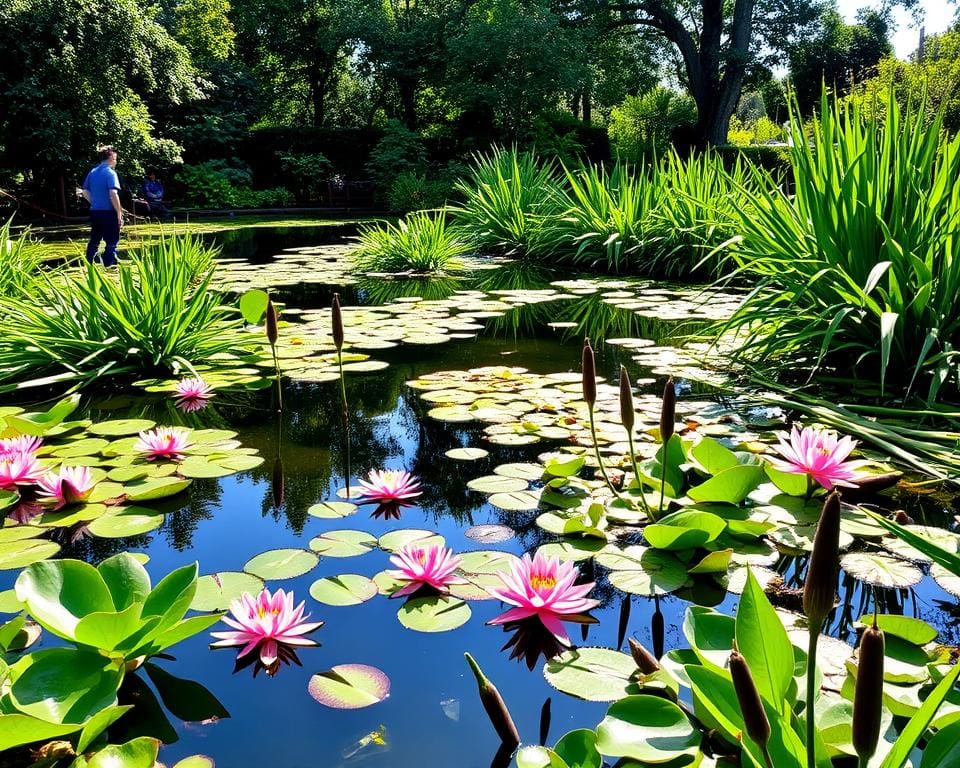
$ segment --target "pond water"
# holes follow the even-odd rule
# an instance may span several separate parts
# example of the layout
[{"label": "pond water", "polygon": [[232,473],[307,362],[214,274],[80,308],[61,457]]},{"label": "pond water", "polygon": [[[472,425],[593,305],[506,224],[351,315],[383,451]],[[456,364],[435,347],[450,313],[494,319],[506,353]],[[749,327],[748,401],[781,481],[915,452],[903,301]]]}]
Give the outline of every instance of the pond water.
[{"label": "pond water", "polygon": [[[124,549],[149,555],[148,571],[155,577],[188,562],[199,561],[201,573],[240,570],[252,556],[274,548],[306,548],[312,538],[335,528],[365,531],[377,537],[396,529],[427,529],[439,532],[456,552],[493,548],[520,554],[554,538],[534,524],[537,513],[512,513],[490,505],[485,494],[468,489],[466,483],[504,463],[530,461],[551,446],[490,444],[480,423],[448,423],[427,417],[430,404],[404,383],[431,372],[493,366],[521,366],[537,373],[579,372],[581,333],[562,326],[571,316],[570,301],[519,309],[511,320],[491,319],[485,333],[436,345],[404,345],[376,352],[388,368],[347,378],[350,455],[347,466],[336,382],[287,384],[279,414],[267,392],[231,404],[227,398],[183,419],[191,425],[228,426],[267,460],[260,468],[220,480],[196,480],[188,493],[169,503],[164,524],[152,533],[121,540],[80,538],[61,553],[94,561]],[[548,744],[572,728],[596,726],[609,705],[582,701],[554,690],[544,679],[542,657],[532,669],[502,648],[511,636],[501,628],[484,624],[503,610],[495,600],[471,601],[472,616],[466,624],[449,632],[421,633],[404,628],[396,618],[400,601],[378,596],[358,606],[332,607],[313,601],[307,591],[316,579],[349,573],[371,576],[389,567],[387,552],[375,549],[354,558],[324,557],[306,576],[268,583],[292,591],[325,626],[312,635],[322,645],[299,652],[300,665],[283,666],[275,676],[252,675],[250,668],[234,673],[234,650],[209,651],[206,632],[175,647],[175,660],[158,662],[178,678],[199,682],[221,702],[231,716],[204,723],[132,722],[111,732],[114,742],[147,731],[168,741],[160,756],[168,765],[191,753],[209,754],[220,768],[328,766],[490,766],[500,744],[483,710],[463,654],[470,651],[503,694],[525,743],[535,743],[549,723]],[[738,597],[706,582],[656,600],[622,593],[608,583],[604,568],[581,562],[584,575],[597,581],[596,625],[570,628],[577,645],[624,649],[630,636],[659,651],[688,646],[682,631],[683,613],[693,600],[733,613]],[[306,513],[311,504],[336,498],[350,473],[352,485],[371,468],[404,468],[421,477],[426,492],[396,520],[374,517],[370,505],[342,520],[319,519]],[[392,680],[389,699],[359,710],[333,710],[316,703],[306,691],[311,675],[337,664],[365,663],[382,669]],[[327,307],[336,289],[348,304],[390,300],[407,291],[423,297],[425,287],[379,280],[354,285],[295,280],[286,277],[272,287],[289,306],[306,310]],[[316,246],[321,230],[251,230],[220,239],[225,261],[263,266],[284,250]],[[911,590],[887,590],[879,594],[884,610],[917,615],[941,630],[941,642],[960,642],[956,620],[941,608],[956,601],[928,578]],[[592,321],[595,335],[642,336],[660,344],[677,334],[677,321],[622,317]],[[869,593],[849,577],[841,577],[840,594],[848,608],[836,611],[829,632],[847,643],[856,639],[850,620],[874,605]],[[597,371],[612,380],[622,361],[651,394],[661,390],[663,378],[653,367],[641,368],[623,346],[600,345]],[[99,419],[158,413],[158,400],[121,393],[89,403],[89,417]],[[942,498],[903,497],[896,501],[918,519],[944,525],[948,519]],[[469,527],[489,523],[510,526],[517,534],[503,543],[482,544],[466,536]],[[796,587],[804,558],[780,557],[771,567]],[[460,446],[485,447],[490,455],[472,462],[452,461],[444,452]],[[681,380],[681,398],[706,397],[704,388]],[[274,467],[279,456],[283,468],[283,498],[278,500]],[[10,588],[16,572],[0,572],[0,590]],[[153,695],[143,687],[131,693],[141,705]],[[434,286],[439,299],[464,285]],[[748,413],[745,403],[723,403],[734,413]]]}]

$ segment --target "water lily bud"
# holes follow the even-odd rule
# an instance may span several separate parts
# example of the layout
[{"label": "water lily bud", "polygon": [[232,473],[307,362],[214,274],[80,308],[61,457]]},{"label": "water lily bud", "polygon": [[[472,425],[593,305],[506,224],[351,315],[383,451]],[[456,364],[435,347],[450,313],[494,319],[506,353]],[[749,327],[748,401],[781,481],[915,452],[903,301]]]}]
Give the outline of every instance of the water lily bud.
[{"label": "water lily bud", "polygon": [[873,625],[865,631],[861,639],[853,708],[852,733],[852,743],[861,761],[868,761],[876,751],[881,728],[885,645],[884,634],[877,626],[875,616]]},{"label": "water lily bud", "polygon": [[826,498],[821,513],[814,540],[803,591],[803,608],[808,620],[812,632],[817,631],[834,606],[839,560],[839,545],[841,510],[839,495],[834,491]]},{"label": "water lily bud", "polygon": [[619,383],[620,387],[619,396],[621,422],[628,432],[632,432],[635,422],[634,404],[631,383],[625,366],[620,366],[620,378]]},{"label": "water lily bud", "polygon": [[268,340],[271,345],[276,345],[278,338],[278,313],[272,299],[268,298],[268,302],[266,312],[266,333]]},{"label": "water lily bud", "polygon": [[729,667],[735,691],[741,710],[747,734],[755,743],[765,750],[771,733],[770,725],[757,688],[748,664],[745,659],[738,651],[735,645],[729,659]]},{"label": "water lily bud", "polygon": [[672,377],[669,377],[664,387],[663,393],[660,423],[660,430],[661,440],[664,445],[667,443],[674,433],[676,405],[676,395],[674,383]]},{"label": "water lily bud", "polygon": [[504,744],[514,747],[520,743],[520,739],[517,729],[502,697],[498,690],[486,677],[477,663],[469,653],[465,653],[464,655],[477,681],[481,701],[488,716],[496,731]]},{"label": "water lily bud", "polygon": [[344,339],[344,330],[341,310],[339,298],[339,294],[335,293],[333,297],[331,310],[332,324],[332,334],[335,346],[338,352],[342,350]]},{"label": "water lily bud", "polygon": [[590,344],[589,336],[584,339],[584,344],[582,354],[582,387],[584,400],[592,411],[597,399],[596,374],[594,352]]},{"label": "water lily bud", "polygon": [[628,642],[632,656],[638,668],[643,674],[648,675],[655,673],[660,669],[660,664],[650,651],[638,641],[633,638],[628,638]]}]

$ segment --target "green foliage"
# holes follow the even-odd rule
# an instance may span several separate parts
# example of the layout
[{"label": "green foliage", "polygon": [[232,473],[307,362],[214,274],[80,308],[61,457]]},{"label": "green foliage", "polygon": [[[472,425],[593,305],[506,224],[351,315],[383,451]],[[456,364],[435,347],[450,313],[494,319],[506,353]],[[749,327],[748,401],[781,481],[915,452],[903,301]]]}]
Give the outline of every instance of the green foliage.
[{"label": "green foliage", "polygon": [[387,195],[387,203],[390,210],[398,212],[407,212],[415,210],[439,208],[445,205],[452,191],[452,183],[445,177],[432,178],[427,175],[406,171],[395,177],[388,188]]},{"label": "green foliage", "polygon": [[379,189],[386,191],[395,178],[403,173],[425,173],[427,166],[427,157],[426,150],[418,134],[409,130],[398,120],[389,120],[383,136],[372,151],[367,166],[368,173]]},{"label": "green foliage", "polygon": [[0,228],[0,299],[7,296],[22,294],[27,291],[38,273],[43,260],[42,246],[32,240],[27,231],[21,232],[17,237],[12,237],[10,220]]},{"label": "green foliage", "polygon": [[425,211],[410,214],[395,225],[389,223],[361,228],[359,235],[359,246],[351,253],[357,268],[363,271],[431,273],[457,269],[461,265],[457,258],[469,251],[469,247],[454,228],[448,226],[445,214]]},{"label": "green foliage", "polygon": [[496,148],[489,155],[475,155],[469,178],[461,179],[455,186],[464,198],[463,204],[452,209],[455,219],[475,247],[498,254],[536,258],[550,255],[554,251],[553,235],[548,225],[549,219],[560,211],[559,189],[552,164],[543,164],[531,153]]},{"label": "green foliage", "polygon": [[[731,254],[740,276],[757,286],[725,328],[741,332],[738,355],[751,361],[812,368],[835,367],[842,375],[863,377],[905,392],[924,385],[928,402],[935,401],[942,386],[955,391],[958,385],[955,340],[960,325],[960,307],[955,300],[960,284],[960,246],[953,235],[960,207],[952,182],[960,172],[960,138],[944,139],[939,118],[928,124],[921,117],[923,108],[911,105],[903,112],[891,97],[885,121],[864,114],[857,104],[829,103],[823,98],[820,117],[813,123],[810,141],[796,141],[791,149],[795,196],[789,197],[776,187],[759,185],[747,193],[749,213],[740,220],[742,233]],[[791,131],[796,136],[804,135],[804,128],[795,114]]]},{"label": "green foliage", "polygon": [[283,187],[261,190],[254,190],[249,187],[251,177],[249,171],[239,169],[232,167],[222,160],[212,160],[196,165],[185,165],[178,171],[177,182],[183,189],[182,199],[183,205],[204,208],[246,208],[279,207],[291,205],[294,201],[293,195]]},{"label": "green foliage", "polygon": [[307,201],[316,199],[324,188],[332,170],[332,165],[325,155],[318,153],[300,153],[287,152],[279,154],[281,167],[285,174],[291,179],[293,187],[301,199]]},{"label": "green foliage", "polygon": [[629,96],[618,106],[611,111],[608,127],[608,133],[612,147],[620,159],[636,163],[651,155],[662,153],[670,147],[674,132],[681,127],[689,126],[696,121],[696,110],[693,100],[688,96],[661,86],[657,86],[640,96]]},{"label": "green foliage", "polygon": [[187,49],[194,63],[204,65],[227,60],[233,52],[235,32],[229,16],[231,8],[229,0],[179,0],[175,8],[176,25],[175,29],[177,38]]},{"label": "green foliage", "polygon": [[188,371],[193,363],[207,362],[216,354],[246,349],[251,343],[242,337],[232,311],[222,305],[222,297],[209,287],[213,272],[209,252],[197,240],[169,238],[143,246],[119,265],[114,276],[91,264],[81,274],[43,272],[27,294],[7,298],[0,308],[0,381],[5,389],[65,381],[81,387],[101,376],[141,376],[151,371],[164,373]]}]

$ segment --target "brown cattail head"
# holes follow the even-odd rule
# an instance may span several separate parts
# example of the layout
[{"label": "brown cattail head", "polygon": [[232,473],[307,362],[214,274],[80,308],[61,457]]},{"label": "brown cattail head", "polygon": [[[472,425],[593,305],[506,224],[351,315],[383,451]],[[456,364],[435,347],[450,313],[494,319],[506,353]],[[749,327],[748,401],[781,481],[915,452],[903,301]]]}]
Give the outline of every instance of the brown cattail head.
[{"label": "brown cattail head", "polygon": [[503,743],[515,748],[520,742],[520,738],[513,720],[499,691],[486,677],[477,663],[469,653],[465,653],[464,655],[477,680],[480,698],[490,720]]},{"label": "brown cattail head", "polygon": [[272,299],[268,297],[268,302],[266,310],[266,334],[269,342],[272,346],[276,345],[278,338],[278,324],[279,320],[278,313]]},{"label": "brown cattail head", "polygon": [[632,432],[635,422],[634,402],[632,392],[632,386],[625,366],[621,365],[620,369],[619,390],[619,400],[620,406],[621,422],[628,432]]},{"label": "brown cattail head", "polygon": [[646,675],[652,674],[660,669],[660,665],[658,661],[648,649],[639,642],[633,638],[628,638],[628,642],[632,656],[637,666],[642,673]]},{"label": "brown cattail head", "polygon": [[864,761],[869,760],[875,753],[880,733],[882,708],[885,642],[883,633],[877,626],[875,616],[873,625],[865,631],[861,639],[853,708],[852,733],[852,743],[859,757]]},{"label": "brown cattail head", "polygon": [[589,337],[585,337],[582,353],[582,383],[583,397],[592,413],[597,397],[596,374],[594,352],[590,344]]},{"label": "brown cattail head", "polygon": [[332,332],[334,343],[338,352],[342,350],[344,339],[344,330],[341,310],[339,298],[339,294],[335,293],[333,297],[331,310]]},{"label": "brown cattail head", "polygon": [[675,418],[676,410],[676,393],[674,383],[670,376],[664,386],[660,422],[660,430],[661,440],[664,445],[668,442],[674,433]]},{"label": "brown cattail head", "polygon": [[742,713],[747,735],[764,750],[771,734],[770,725],[758,690],[747,662],[734,645],[734,649],[731,653],[729,660],[729,667],[735,691]]},{"label": "brown cattail head", "polygon": [[839,560],[839,544],[841,513],[840,497],[835,491],[826,497],[821,513],[814,540],[803,591],[803,608],[808,620],[811,632],[819,632],[822,624],[834,606]]}]

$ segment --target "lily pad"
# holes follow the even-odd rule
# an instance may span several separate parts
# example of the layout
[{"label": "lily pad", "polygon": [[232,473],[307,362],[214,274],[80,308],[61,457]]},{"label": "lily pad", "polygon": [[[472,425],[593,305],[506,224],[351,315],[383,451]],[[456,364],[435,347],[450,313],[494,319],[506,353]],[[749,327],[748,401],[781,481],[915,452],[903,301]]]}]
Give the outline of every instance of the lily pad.
[{"label": "lily pad", "polygon": [[98,537],[105,538],[121,538],[143,534],[160,527],[164,519],[164,515],[147,508],[134,507],[121,508],[116,512],[102,515],[89,523],[87,527],[89,532]]},{"label": "lily pad", "polygon": [[148,419],[122,419],[101,422],[92,424],[87,431],[94,435],[116,437],[135,435],[142,431],[150,430],[156,426],[156,422]]},{"label": "lily pad", "polygon": [[310,595],[319,602],[331,606],[348,606],[360,604],[372,598],[378,594],[378,586],[374,581],[364,576],[355,574],[341,574],[341,575],[325,577],[314,582],[309,589]]},{"label": "lily pad", "polygon": [[463,461],[474,461],[484,458],[490,454],[486,449],[466,447],[462,448],[451,449],[445,452],[445,455],[452,460]]},{"label": "lily pad", "polygon": [[508,526],[496,524],[483,524],[472,526],[465,531],[464,535],[469,538],[482,544],[492,544],[505,542],[513,538],[516,534],[514,530]]},{"label": "lily pad", "polygon": [[432,531],[421,529],[402,529],[391,531],[381,536],[377,543],[380,548],[388,552],[394,553],[406,546],[412,544],[423,547],[438,546],[445,546],[445,540],[442,536]]},{"label": "lily pad", "polygon": [[960,577],[938,564],[934,564],[931,568],[931,575],[937,584],[943,589],[954,596],[960,599]]},{"label": "lily pad", "polygon": [[334,709],[358,709],[376,704],[389,697],[390,687],[390,679],[380,670],[371,666],[360,664],[344,664],[334,666],[329,670],[313,675],[308,685],[308,692],[317,702]]},{"label": "lily pad", "polygon": [[548,683],[561,692],[589,701],[615,701],[629,695],[641,692],[635,677],[638,668],[630,655],[609,648],[587,647],[571,649],[546,662],[543,673]]},{"label": "lily pad", "polygon": [[906,588],[919,583],[923,575],[918,567],[910,563],[883,553],[858,552],[845,555],[841,560],[840,564],[844,571],[860,581],[882,588]]},{"label": "lily pad", "polygon": [[24,568],[36,562],[48,559],[59,552],[60,548],[58,543],[44,539],[26,539],[24,540],[0,543],[0,570],[8,570]]},{"label": "lily pad", "polygon": [[293,548],[279,548],[262,553],[250,559],[243,567],[245,572],[266,580],[278,580],[294,578],[302,575],[313,569],[320,560],[315,553],[305,550]]},{"label": "lily pad", "polygon": [[398,611],[398,619],[403,626],[416,631],[431,633],[453,630],[465,624],[470,618],[472,612],[468,604],[463,600],[450,596],[431,596],[411,599],[404,603]]},{"label": "lily pad", "polygon": [[507,493],[496,493],[489,497],[488,502],[493,506],[505,511],[529,511],[537,509],[540,503],[540,491],[518,491]]},{"label": "lily pad", "polygon": [[666,699],[649,695],[635,695],[621,699],[610,707],[606,716],[597,728],[597,750],[604,756],[631,758],[646,763],[666,763],[682,756],[696,754],[701,741],[701,734],[693,725],[685,713],[674,703]]},{"label": "lily pad", "polygon": [[528,482],[524,479],[508,477],[494,474],[473,479],[467,482],[467,487],[475,491],[490,494],[508,494],[526,490],[528,486]]},{"label": "lily pad", "polygon": [[264,581],[259,577],[248,573],[236,572],[220,572],[202,576],[198,579],[196,592],[190,606],[192,610],[207,612],[227,610],[233,600],[238,598],[246,592],[255,597],[260,593],[264,586]]},{"label": "lily pad", "polygon": [[309,546],[315,552],[326,557],[342,558],[358,556],[365,554],[377,546],[377,539],[368,533],[356,530],[333,530],[311,539]]},{"label": "lily pad", "polygon": [[307,511],[312,516],[324,519],[334,519],[343,518],[356,513],[358,511],[358,507],[352,503],[340,501],[324,501],[309,507]]}]

